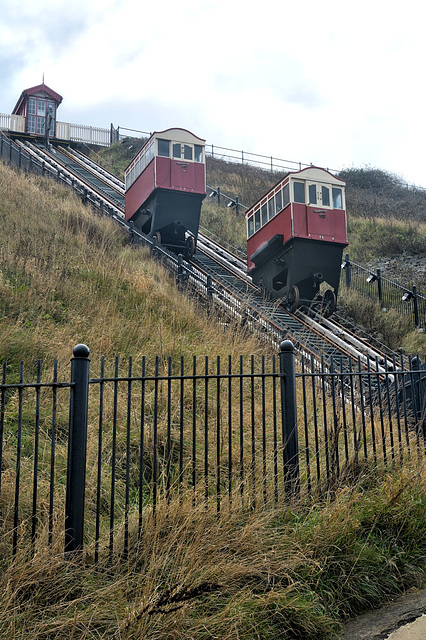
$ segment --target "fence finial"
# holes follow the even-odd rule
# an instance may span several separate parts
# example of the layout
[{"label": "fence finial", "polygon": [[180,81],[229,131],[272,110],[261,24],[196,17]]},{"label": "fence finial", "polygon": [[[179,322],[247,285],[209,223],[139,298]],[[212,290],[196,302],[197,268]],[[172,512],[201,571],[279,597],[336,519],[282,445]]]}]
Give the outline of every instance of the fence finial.
[{"label": "fence finial", "polygon": [[90,351],[86,344],[79,343],[74,347],[73,352],[73,356],[77,358],[88,358],[90,353]]}]

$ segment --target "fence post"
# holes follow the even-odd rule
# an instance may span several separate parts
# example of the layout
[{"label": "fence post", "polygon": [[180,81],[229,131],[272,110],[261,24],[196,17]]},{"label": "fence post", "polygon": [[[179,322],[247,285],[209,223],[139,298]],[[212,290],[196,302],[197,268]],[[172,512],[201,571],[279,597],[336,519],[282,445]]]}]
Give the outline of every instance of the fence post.
[{"label": "fence post", "polygon": [[183,256],[180,252],[178,255],[178,261],[177,276],[176,278],[178,285],[182,284],[184,277],[183,260]]},{"label": "fence post", "polygon": [[284,477],[285,489],[286,495],[298,495],[300,488],[299,467],[298,444],[296,403],[295,368],[294,346],[291,341],[286,340],[280,343],[280,371],[282,428]]},{"label": "fence post", "polygon": [[211,275],[207,275],[206,287],[208,300],[211,301],[213,297],[214,287],[213,288],[213,283]]},{"label": "fence post", "polygon": [[416,285],[413,285],[412,289],[413,295],[413,301],[414,317],[415,327],[418,328],[419,326],[419,319],[418,304],[417,293],[417,289]]},{"label": "fence post", "polygon": [[85,495],[86,465],[88,402],[89,367],[90,363],[89,357],[89,348],[83,344],[79,344],[74,347],[71,363],[71,387],[67,473],[66,501],[65,512],[65,551],[70,552],[82,549],[83,545],[84,511]]},{"label": "fence post", "polygon": [[346,253],[345,256],[344,261],[344,265],[346,280],[346,287],[348,290],[351,286],[351,265],[350,260],[349,253]]},{"label": "fence post", "polygon": [[383,308],[383,304],[382,287],[382,283],[381,270],[378,268],[376,272],[377,276],[378,293],[379,303],[381,309]]}]

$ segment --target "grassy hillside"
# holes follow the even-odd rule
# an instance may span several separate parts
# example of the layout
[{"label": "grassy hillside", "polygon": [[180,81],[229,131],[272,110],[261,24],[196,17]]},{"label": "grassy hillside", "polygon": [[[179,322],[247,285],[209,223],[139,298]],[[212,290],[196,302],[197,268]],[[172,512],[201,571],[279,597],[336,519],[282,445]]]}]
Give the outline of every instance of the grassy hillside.
[{"label": "grassy hillside", "polygon": [[203,354],[213,348],[220,354],[232,351],[255,352],[259,349],[255,342],[231,333],[224,334],[213,319],[210,323],[183,294],[179,293],[172,278],[166,276],[161,267],[151,261],[142,249],[132,249],[127,243],[127,238],[108,218],[98,218],[76,198],[73,192],[51,181],[42,181],[34,176],[19,176],[2,163],[0,181],[0,215],[2,220],[0,302],[1,356],[13,365],[23,356],[29,362],[39,357],[51,361],[55,356],[67,363],[75,343],[86,342],[94,356],[157,354]]},{"label": "grassy hillside", "polygon": [[[292,504],[244,514],[236,510],[217,519],[217,514],[194,509],[191,501],[172,503],[169,511],[159,508],[156,526],[147,514],[141,545],[133,544],[128,561],[117,557],[113,566],[75,563],[63,559],[62,538],[58,535],[51,550],[41,546],[33,559],[23,551],[11,566],[6,535],[0,536],[2,563],[0,573],[0,636],[6,640],[121,639],[267,640],[299,638],[322,640],[337,638],[342,620],[385,601],[390,595],[426,582],[425,502],[426,472],[414,466],[410,469],[395,469],[387,476],[367,471],[353,487],[340,490],[320,504]],[[80,341],[90,345],[92,362],[102,355],[110,359],[114,356],[169,355],[238,355],[264,352],[264,347],[238,330],[227,331],[178,291],[173,280],[142,250],[129,247],[125,238],[109,220],[97,217],[68,190],[49,180],[18,174],[0,163],[0,215],[2,219],[0,250],[1,357],[8,360],[11,376],[22,359],[28,372],[39,357],[46,372],[51,371],[52,359],[58,357],[60,372],[67,371],[73,346]],[[57,442],[58,455],[66,456],[64,440]],[[8,493],[4,486],[0,505],[4,513]]]}]

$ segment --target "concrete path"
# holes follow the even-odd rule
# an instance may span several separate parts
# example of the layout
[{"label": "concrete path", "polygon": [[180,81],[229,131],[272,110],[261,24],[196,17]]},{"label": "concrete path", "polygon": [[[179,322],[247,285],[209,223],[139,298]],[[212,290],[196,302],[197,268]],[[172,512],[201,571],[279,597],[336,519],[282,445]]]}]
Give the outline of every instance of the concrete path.
[{"label": "concrete path", "polygon": [[[426,589],[421,591],[412,591],[388,604],[380,609],[366,614],[348,622],[345,626],[341,640],[426,640],[426,617],[421,617],[426,611]],[[413,622],[410,627],[403,630],[403,626]]]},{"label": "concrete path", "polygon": [[387,640],[426,640],[426,616],[425,614],[413,622],[406,625],[391,633]]}]

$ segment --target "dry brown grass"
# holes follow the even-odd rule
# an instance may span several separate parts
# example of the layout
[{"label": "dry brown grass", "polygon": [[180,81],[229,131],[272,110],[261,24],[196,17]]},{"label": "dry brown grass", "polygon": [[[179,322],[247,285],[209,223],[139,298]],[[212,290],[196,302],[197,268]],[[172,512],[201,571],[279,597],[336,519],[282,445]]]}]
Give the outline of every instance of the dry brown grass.
[{"label": "dry brown grass", "polygon": [[368,490],[360,484],[339,491],[332,500],[321,505],[248,512],[235,511],[218,519],[214,512],[192,507],[191,495],[171,502],[168,508],[158,508],[155,525],[149,508],[145,510],[142,536],[138,544],[136,520],[131,520],[131,551],[128,559],[117,557],[113,566],[106,561],[92,565],[93,550],[88,548],[84,560],[73,562],[63,558],[60,536],[55,536],[52,548],[42,538],[33,559],[20,554],[13,565],[4,569],[1,578],[0,631],[4,639],[120,638],[185,639],[219,638],[223,640],[293,638],[334,638],[338,636],[339,618],[380,602],[386,595],[423,580],[424,532],[426,514],[422,497],[426,488],[425,470],[396,472]]}]

